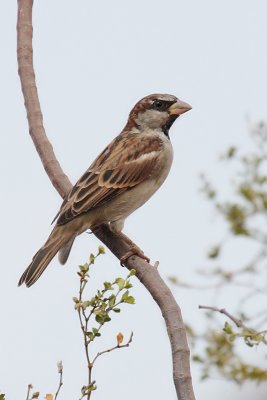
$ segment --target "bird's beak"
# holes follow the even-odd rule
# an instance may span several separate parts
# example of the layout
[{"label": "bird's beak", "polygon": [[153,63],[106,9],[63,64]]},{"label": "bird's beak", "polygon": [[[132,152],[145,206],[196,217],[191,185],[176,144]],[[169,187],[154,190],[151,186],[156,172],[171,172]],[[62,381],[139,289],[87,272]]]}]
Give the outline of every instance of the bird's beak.
[{"label": "bird's beak", "polygon": [[187,103],[180,100],[176,100],[178,101],[176,102],[170,106],[168,110],[169,114],[174,116],[178,116],[192,109],[192,107]]}]

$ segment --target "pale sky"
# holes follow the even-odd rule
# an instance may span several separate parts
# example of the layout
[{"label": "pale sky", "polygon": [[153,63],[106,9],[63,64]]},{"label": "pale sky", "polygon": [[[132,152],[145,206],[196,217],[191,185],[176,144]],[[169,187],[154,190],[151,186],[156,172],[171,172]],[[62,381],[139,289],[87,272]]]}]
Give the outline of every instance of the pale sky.
[{"label": "pale sky", "polygon": [[[184,280],[194,279],[194,270],[205,264],[205,251],[221,233],[221,225],[214,222],[214,216],[199,191],[199,172],[208,171],[219,185],[223,177],[217,162],[218,155],[230,144],[248,145],[246,116],[254,122],[267,117],[267,102],[266,1],[165,0],[105,1],[100,2],[60,0],[35,1],[34,12],[34,61],[41,104],[43,110],[46,130],[64,170],[74,183],[100,151],[122,130],[131,107],[143,96],[156,92],[173,94],[192,105],[193,109],[178,120],[170,131],[175,157],[171,173],[163,187],[147,204],[128,219],[124,230],[154,261],[159,260],[161,276],[175,275]],[[18,279],[50,232],[50,224],[60,205],[61,199],[48,180],[29,136],[16,65],[16,1],[5,1],[0,6],[0,45],[1,51],[0,98],[2,114],[0,131],[2,198],[2,263],[0,285],[1,300],[0,389],[10,400],[25,398],[28,382],[43,394],[56,391],[58,380],[56,362],[62,359],[64,366],[64,383],[61,398],[65,400],[78,399],[86,377],[85,357],[77,316],[73,309],[72,297],[77,294],[78,281],[76,277],[77,266],[87,261],[89,253],[96,251],[99,242],[93,237],[85,234],[76,241],[67,266],[61,267],[56,258],[37,284],[30,289],[16,287]],[[127,336],[134,330],[134,339],[130,348],[111,353],[99,360],[94,373],[99,387],[92,399],[133,399],[140,398],[159,400],[176,398],[172,378],[170,351],[161,314],[149,295],[137,280],[133,280],[136,305],[126,307],[104,331],[98,350],[114,344],[117,332],[122,331]],[[228,399],[263,399],[263,389],[249,384],[242,389],[221,379],[199,382],[199,369],[193,365],[192,369],[196,398],[202,400],[212,397],[223,400],[227,389]],[[174,290],[185,320],[200,325],[204,322],[197,305],[210,301],[209,294]],[[97,263],[90,283],[92,295],[103,281],[127,274],[109,251]],[[234,306],[235,298],[226,298],[221,306]]]}]

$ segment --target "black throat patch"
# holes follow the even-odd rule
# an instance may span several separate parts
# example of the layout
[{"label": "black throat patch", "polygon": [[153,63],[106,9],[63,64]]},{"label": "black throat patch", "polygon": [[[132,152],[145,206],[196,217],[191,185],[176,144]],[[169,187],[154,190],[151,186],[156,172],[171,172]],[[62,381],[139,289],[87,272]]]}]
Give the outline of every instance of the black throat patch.
[{"label": "black throat patch", "polygon": [[162,130],[164,134],[169,138],[167,139],[170,139],[169,134],[169,130],[175,121],[178,117],[178,115],[172,115],[170,116],[169,116],[168,120],[165,125],[162,126]]}]

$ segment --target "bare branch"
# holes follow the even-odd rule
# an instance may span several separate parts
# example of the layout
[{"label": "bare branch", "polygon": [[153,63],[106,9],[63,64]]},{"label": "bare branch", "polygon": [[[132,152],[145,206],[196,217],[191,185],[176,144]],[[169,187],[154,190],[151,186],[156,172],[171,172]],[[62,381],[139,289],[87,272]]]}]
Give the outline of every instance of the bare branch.
[{"label": "bare branch", "polygon": [[246,329],[248,329],[249,328],[245,327],[242,321],[242,320],[236,318],[228,312],[227,311],[225,308],[221,308],[221,309],[216,307],[200,305],[197,307],[200,309],[204,309],[206,310],[218,312],[225,315],[235,323],[235,324],[238,328],[242,327]]},{"label": "bare branch", "polygon": [[98,357],[106,353],[108,353],[114,350],[124,348],[129,347],[129,346],[132,341],[133,337],[133,333],[132,331],[129,339],[127,343],[123,344],[123,345],[118,343],[117,345],[113,347],[103,351],[97,353],[92,362],[92,366],[93,366]]},{"label": "bare branch", "polygon": [[[71,183],[64,173],[57,160],[52,147],[46,135],[43,124],[43,117],[41,111],[36,85],[33,64],[32,33],[32,10],[33,0],[18,0],[18,21],[17,25],[18,37],[18,56],[19,74],[27,112],[30,134],[46,171],[52,183],[62,198],[65,197],[71,189]],[[145,286],[159,306],[166,324],[172,350],[173,368],[173,376],[177,394],[179,400],[195,400],[190,370],[189,353],[185,327],[182,318],[181,311],[170,290],[158,273],[157,269],[140,258],[136,256],[130,258],[126,263],[126,267],[130,270],[135,268],[137,277]],[[123,240],[110,231],[109,226],[102,226],[95,234],[113,253],[116,257],[121,258],[126,252],[130,250],[129,245]]]},{"label": "bare branch", "polygon": [[237,335],[244,338],[246,343],[250,345],[251,346],[254,344],[258,344],[261,342],[265,344],[267,344],[267,339],[266,341],[265,336],[267,331],[266,330],[259,332],[254,329],[249,327],[245,325],[241,319],[238,319],[231,314],[224,308],[219,308],[211,306],[207,306],[199,305],[199,309],[203,309],[211,311],[218,312],[225,315],[226,316],[232,321],[233,321],[236,326],[242,330],[242,333]]}]

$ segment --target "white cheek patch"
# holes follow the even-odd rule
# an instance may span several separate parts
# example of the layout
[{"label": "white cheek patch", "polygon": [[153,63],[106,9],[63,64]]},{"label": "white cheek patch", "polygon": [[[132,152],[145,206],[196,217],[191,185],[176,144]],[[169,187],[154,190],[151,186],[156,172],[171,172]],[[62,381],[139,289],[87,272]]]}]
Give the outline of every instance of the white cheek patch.
[{"label": "white cheek patch", "polygon": [[145,112],[139,113],[139,114],[136,121],[138,125],[148,127],[152,129],[158,128],[163,125],[164,125],[167,120],[168,120],[169,114],[165,112],[154,110],[150,109],[152,110],[146,110]]}]

